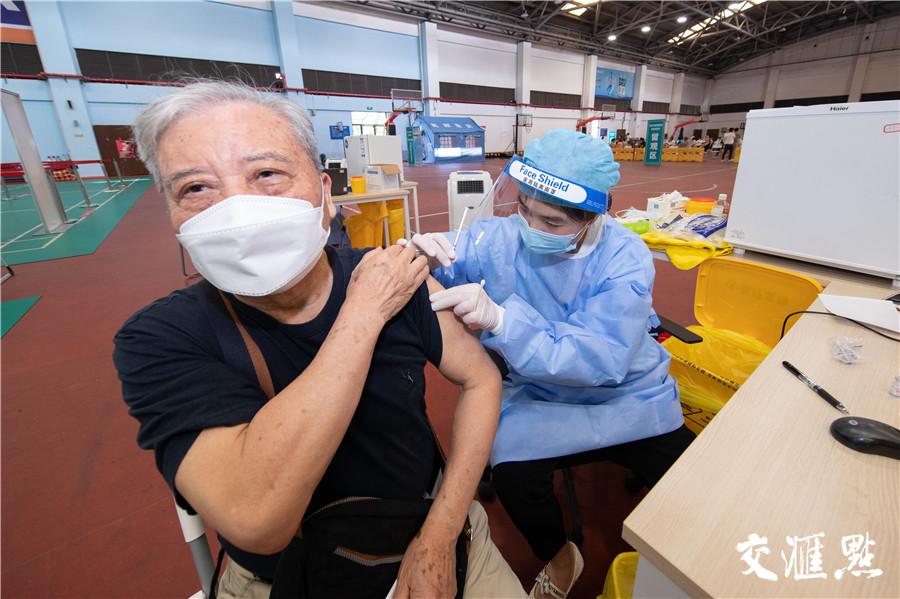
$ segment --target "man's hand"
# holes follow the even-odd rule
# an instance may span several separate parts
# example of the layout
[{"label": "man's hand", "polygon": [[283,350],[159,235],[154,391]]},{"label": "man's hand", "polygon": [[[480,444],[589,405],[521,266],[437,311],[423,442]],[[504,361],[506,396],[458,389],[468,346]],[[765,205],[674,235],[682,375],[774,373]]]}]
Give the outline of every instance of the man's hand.
[{"label": "man's hand", "polygon": [[457,590],[456,577],[456,538],[436,540],[419,533],[409,545],[403,557],[394,594],[394,599],[454,599]]},{"label": "man's hand", "polygon": [[416,257],[413,247],[392,246],[386,249],[376,248],[365,255],[354,270],[348,287],[346,303],[356,307],[363,307],[376,310],[380,317],[386,322],[395,315],[408,303],[412,296],[429,274],[427,258],[423,256]]},{"label": "man's hand", "polygon": [[402,246],[407,247],[412,247],[422,254],[428,256],[429,262],[429,267],[432,271],[440,266],[449,267],[456,258],[456,253],[450,241],[442,233],[428,233],[424,234],[415,234],[410,240],[402,239],[398,239],[397,243]]}]

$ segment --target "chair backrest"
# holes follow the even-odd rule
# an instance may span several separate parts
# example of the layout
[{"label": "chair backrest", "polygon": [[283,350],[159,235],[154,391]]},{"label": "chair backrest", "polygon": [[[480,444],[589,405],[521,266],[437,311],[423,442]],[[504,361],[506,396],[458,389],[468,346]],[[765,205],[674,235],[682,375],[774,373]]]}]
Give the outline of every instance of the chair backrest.
[{"label": "chair backrest", "polygon": [[[822,291],[822,286],[812,278],[790,271],[733,258],[721,257],[705,261],[699,268],[695,296],[694,311],[697,321],[702,325],[735,331],[752,337],[773,348],[779,340],[782,324],[788,314],[808,308]],[[788,329],[797,321],[796,317],[788,321]]]},{"label": "chair backrest", "polygon": [[206,536],[205,524],[200,516],[190,514],[175,502],[176,511],[184,539],[190,550],[201,587],[201,592],[205,598],[210,596],[210,586],[215,567],[213,559]]}]

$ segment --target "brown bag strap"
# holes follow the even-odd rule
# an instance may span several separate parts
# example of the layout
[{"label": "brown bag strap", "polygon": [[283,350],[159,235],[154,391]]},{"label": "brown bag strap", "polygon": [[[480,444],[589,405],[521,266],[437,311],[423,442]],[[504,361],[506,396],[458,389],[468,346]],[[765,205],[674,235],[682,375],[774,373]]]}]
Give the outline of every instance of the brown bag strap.
[{"label": "brown bag strap", "polygon": [[234,322],[237,328],[249,354],[259,385],[268,399],[272,399],[275,395],[272,379],[264,357],[260,349],[256,343],[252,338],[238,317],[231,302],[223,292],[219,290],[219,294],[223,301],[230,316]]}]

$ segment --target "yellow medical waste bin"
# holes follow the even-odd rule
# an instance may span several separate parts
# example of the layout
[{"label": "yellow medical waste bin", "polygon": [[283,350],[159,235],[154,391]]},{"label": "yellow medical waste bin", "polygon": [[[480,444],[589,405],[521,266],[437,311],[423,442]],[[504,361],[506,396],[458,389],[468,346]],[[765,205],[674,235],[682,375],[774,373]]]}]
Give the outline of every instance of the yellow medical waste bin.
[{"label": "yellow medical waste bin", "polygon": [[[670,373],[678,382],[686,425],[696,433],[700,432],[780,340],[782,324],[788,314],[807,309],[823,289],[817,281],[798,273],[733,258],[711,258],[699,266],[694,303],[694,315],[700,326],[686,327],[704,339],[698,344],[686,344],[673,337],[662,342],[672,357]],[[797,320],[793,317],[785,328],[786,333]]]},{"label": "yellow medical waste bin", "polygon": [[624,552],[616,556],[608,571],[602,594],[597,597],[597,599],[631,599],[632,597],[639,553],[635,552]]},{"label": "yellow medical waste bin", "polygon": [[389,200],[387,203],[389,230],[390,244],[395,244],[399,238],[404,237],[405,233],[405,213],[403,204],[403,200]]},{"label": "yellow medical waste bin", "polygon": [[350,238],[351,246],[357,248],[378,247],[383,245],[384,235],[384,219],[390,215],[385,202],[381,202],[369,202],[357,205],[361,213],[348,216],[344,221],[344,226]]}]

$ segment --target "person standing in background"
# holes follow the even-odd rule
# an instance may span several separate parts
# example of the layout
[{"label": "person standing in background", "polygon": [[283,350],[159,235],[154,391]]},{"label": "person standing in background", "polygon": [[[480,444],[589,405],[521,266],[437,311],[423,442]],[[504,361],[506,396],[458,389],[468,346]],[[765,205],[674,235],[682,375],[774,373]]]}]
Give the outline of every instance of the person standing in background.
[{"label": "person standing in background", "polygon": [[733,129],[729,129],[723,136],[722,140],[724,145],[722,150],[721,159],[726,161],[726,153],[728,156],[728,160],[733,159],[734,147],[736,138],[736,134]]}]

